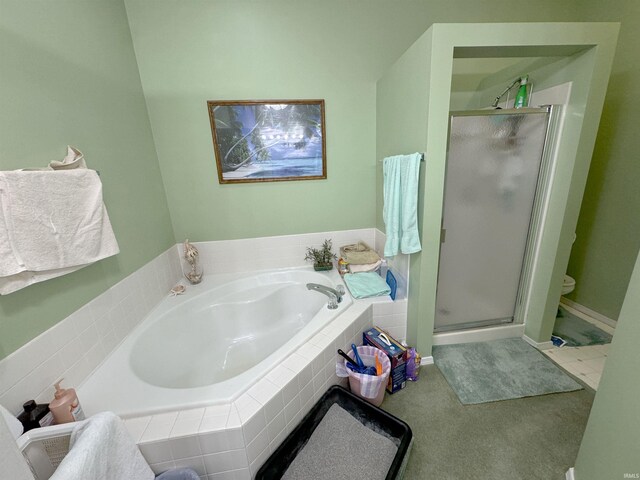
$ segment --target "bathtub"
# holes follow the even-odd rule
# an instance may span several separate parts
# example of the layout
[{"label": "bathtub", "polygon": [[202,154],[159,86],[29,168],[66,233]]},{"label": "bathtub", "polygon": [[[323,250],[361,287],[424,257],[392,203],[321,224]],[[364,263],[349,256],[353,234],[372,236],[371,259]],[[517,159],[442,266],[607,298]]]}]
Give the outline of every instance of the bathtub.
[{"label": "bathtub", "polygon": [[327,309],[328,299],[325,295],[305,289],[308,282],[335,287],[342,282],[337,272],[314,272],[310,267],[253,273],[205,276],[201,284],[187,287],[185,295],[165,298],[123,341],[105,361],[78,389],[78,395],[88,416],[107,409],[127,418],[232,402],[317,332],[350,307],[353,301],[347,292],[336,310]]}]

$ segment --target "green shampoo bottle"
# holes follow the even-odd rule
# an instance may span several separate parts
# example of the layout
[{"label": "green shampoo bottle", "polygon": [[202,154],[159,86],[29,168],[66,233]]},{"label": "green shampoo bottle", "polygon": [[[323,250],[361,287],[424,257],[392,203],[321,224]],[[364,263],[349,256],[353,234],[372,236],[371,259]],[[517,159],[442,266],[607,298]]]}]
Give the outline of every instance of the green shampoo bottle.
[{"label": "green shampoo bottle", "polygon": [[519,88],[515,97],[514,108],[520,108],[528,106],[528,75],[521,77],[520,82]]}]

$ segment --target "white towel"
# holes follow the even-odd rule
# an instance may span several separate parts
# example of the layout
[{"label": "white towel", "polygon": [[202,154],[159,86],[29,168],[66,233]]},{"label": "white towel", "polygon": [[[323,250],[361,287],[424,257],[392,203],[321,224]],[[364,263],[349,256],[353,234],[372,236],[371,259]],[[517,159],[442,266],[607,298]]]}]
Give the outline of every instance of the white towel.
[{"label": "white towel", "polygon": [[88,169],[75,169],[67,171],[12,171],[0,172],[0,294],[7,294],[34,283],[69,273],[97,261],[120,252],[102,198],[102,185],[96,172]]},{"label": "white towel", "polygon": [[78,424],[73,430],[71,435],[69,452],[60,464],[50,480],[152,480],[155,476],[126,429],[121,419],[111,412],[104,412],[95,415],[89,419]]},{"label": "white towel", "polygon": [[377,262],[371,264],[363,265],[357,265],[349,264],[348,266],[350,273],[369,272],[374,271],[382,264],[382,260],[378,260]]}]

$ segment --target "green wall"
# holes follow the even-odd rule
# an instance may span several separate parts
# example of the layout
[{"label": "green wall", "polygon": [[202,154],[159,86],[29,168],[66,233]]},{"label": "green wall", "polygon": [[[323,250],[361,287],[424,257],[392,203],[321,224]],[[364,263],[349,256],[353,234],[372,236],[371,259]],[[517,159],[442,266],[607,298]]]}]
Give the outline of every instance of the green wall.
[{"label": "green wall", "polygon": [[569,262],[568,273],[576,279],[576,288],[569,298],[614,320],[618,317],[633,266],[633,261],[640,248],[640,164],[638,158],[640,139],[637,133],[640,111],[640,97],[637,93],[637,82],[640,76],[640,3],[636,0],[619,0],[613,3],[591,0],[583,4],[583,20],[602,21],[621,21],[619,40],[584,198],[576,232],[577,236]]},{"label": "green wall", "polygon": [[[418,3],[407,5],[407,12],[394,19],[393,8],[379,3],[377,8],[363,9],[364,2],[325,1],[321,2],[188,1],[161,0],[157,1],[127,0],[126,4],[143,86],[174,225],[175,239],[215,240],[371,227],[375,217],[375,81],[385,65],[401,54],[406,45],[424,30],[423,7]],[[224,99],[310,99],[325,98],[326,118],[327,180],[224,185],[218,183],[206,101]]]},{"label": "green wall", "polygon": [[[576,16],[572,8],[549,1],[546,9],[527,1],[414,1],[392,2],[381,0],[278,1],[260,2],[248,0],[219,1],[125,0],[149,113],[174,225],[175,239],[213,240],[375,226],[375,80],[435,21],[514,21],[561,20]],[[237,185],[218,185],[206,101],[218,99],[263,99],[324,98],[326,102],[328,180]]]},{"label": "green wall", "polygon": [[637,380],[640,369],[640,351],[637,346],[640,335],[640,267],[640,257],[637,258],[624,300],[615,334],[608,353],[605,367],[593,405],[575,465],[575,479],[583,480],[623,479],[625,473],[638,475],[640,471],[640,461],[638,457],[638,448],[640,444],[640,417],[639,410],[640,384]]},{"label": "green wall", "polygon": [[[432,46],[431,31],[423,35],[403,54],[377,83],[377,126],[376,144],[377,156],[381,159],[394,154],[427,151],[427,139],[428,109],[430,89],[426,85],[432,66],[427,62]],[[431,350],[431,331],[434,326],[426,321],[414,321],[418,313],[428,309],[423,295],[419,295],[423,270],[423,253],[419,252],[410,256],[410,294],[408,300],[407,343],[418,346],[418,337],[428,337],[428,343],[420,344],[420,351],[427,356]],[[420,168],[418,196],[418,221],[421,240],[424,246],[428,233],[424,231],[424,210],[430,207],[424,203],[425,193],[425,171],[432,175],[430,157],[426,156]],[[384,232],[384,225],[382,217],[383,202],[383,169],[380,161],[377,166],[377,227]]]},{"label": "green wall", "polygon": [[124,6],[121,0],[86,1],[82,0],[0,0],[0,170],[46,166],[50,160],[64,158],[67,143],[84,151],[88,166],[100,171],[105,200],[121,253],[71,274],[31,286],[10,295],[0,297],[0,359],[9,354],[168,248],[173,242],[170,219],[131,41]]}]

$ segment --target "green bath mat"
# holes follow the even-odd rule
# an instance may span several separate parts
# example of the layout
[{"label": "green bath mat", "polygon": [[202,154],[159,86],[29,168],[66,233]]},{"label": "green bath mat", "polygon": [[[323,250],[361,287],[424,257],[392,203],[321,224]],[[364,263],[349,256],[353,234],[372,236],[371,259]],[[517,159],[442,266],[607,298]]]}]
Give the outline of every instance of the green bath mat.
[{"label": "green bath mat", "polygon": [[608,333],[598,328],[594,325],[572,314],[562,307],[559,307],[558,313],[554,327],[553,335],[558,336],[567,342],[567,346],[581,346],[607,344],[611,342],[612,336]]},{"label": "green bath mat", "polygon": [[552,362],[541,353],[521,339],[513,338],[486,342],[433,346],[433,360],[463,404],[475,404],[562,392],[579,390],[583,387],[564,373]]}]

